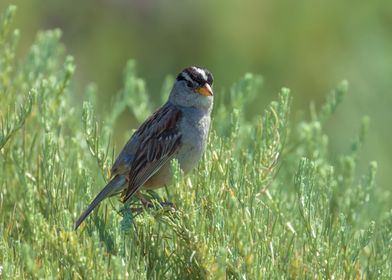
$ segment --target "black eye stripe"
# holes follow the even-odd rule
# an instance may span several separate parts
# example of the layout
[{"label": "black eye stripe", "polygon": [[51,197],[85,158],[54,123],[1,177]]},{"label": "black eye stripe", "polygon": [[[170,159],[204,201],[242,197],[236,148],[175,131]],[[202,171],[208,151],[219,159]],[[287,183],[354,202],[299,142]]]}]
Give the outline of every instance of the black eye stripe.
[{"label": "black eye stripe", "polygon": [[189,76],[190,75],[184,74],[183,72],[179,74],[177,78],[177,81],[185,81],[188,87],[195,87],[198,85],[194,83],[196,82],[192,80]]},{"label": "black eye stripe", "polygon": [[205,80],[201,74],[193,69],[194,68],[188,68],[186,71],[186,72],[191,78],[194,81],[199,85],[204,85],[206,81]]},{"label": "black eye stripe", "polygon": [[211,73],[209,71],[207,74],[208,80],[207,78],[207,82],[211,87],[213,83],[213,77]]},{"label": "black eye stripe", "polygon": [[185,77],[182,72],[177,76],[176,80],[177,78],[177,81],[182,81],[183,80],[188,82],[190,81],[186,78]]}]

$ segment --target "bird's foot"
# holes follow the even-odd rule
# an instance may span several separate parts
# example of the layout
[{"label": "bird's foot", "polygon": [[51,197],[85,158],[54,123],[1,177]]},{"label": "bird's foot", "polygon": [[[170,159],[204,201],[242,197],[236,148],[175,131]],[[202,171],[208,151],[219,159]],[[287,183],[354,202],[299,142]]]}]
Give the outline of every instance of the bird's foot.
[{"label": "bird's foot", "polygon": [[144,208],[153,208],[153,203],[152,203],[145,198],[144,195],[139,192],[136,192],[135,196],[139,199],[142,204]]},{"label": "bird's foot", "polygon": [[134,208],[130,208],[131,213],[134,214],[136,215],[134,216],[141,214],[144,210],[144,208],[142,207],[132,207]]},{"label": "bird's foot", "polygon": [[[154,207],[153,203],[149,202],[148,204],[144,205],[142,206],[144,207],[136,207],[130,208],[131,212],[137,214],[143,213],[144,209],[150,208],[154,208]],[[171,208],[172,210],[176,210],[176,205],[174,203],[170,202],[161,202],[159,203],[162,208]]]},{"label": "bird's foot", "polygon": [[[139,192],[138,191],[135,195],[140,201],[142,203],[143,207],[139,207],[131,208],[132,213],[140,214],[141,213],[146,209],[154,208],[154,203],[151,202],[144,197],[144,195]],[[159,203],[162,208],[170,208],[174,210],[176,209],[175,203],[164,201]]]},{"label": "bird's foot", "polygon": [[[130,211],[134,214],[138,215],[144,212],[145,209],[148,208],[154,208],[153,204],[149,202],[148,207],[144,206],[145,207],[136,207],[130,208]],[[176,207],[174,203],[168,202],[162,202],[160,203],[159,203],[162,208],[169,208],[171,210],[176,210]]]},{"label": "bird's foot", "polygon": [[176,209],[176,205],[174,203],[166,201],[162,202],[160,202],[160,204],[164,209],[165,207],[172,208],[174,210]]}]

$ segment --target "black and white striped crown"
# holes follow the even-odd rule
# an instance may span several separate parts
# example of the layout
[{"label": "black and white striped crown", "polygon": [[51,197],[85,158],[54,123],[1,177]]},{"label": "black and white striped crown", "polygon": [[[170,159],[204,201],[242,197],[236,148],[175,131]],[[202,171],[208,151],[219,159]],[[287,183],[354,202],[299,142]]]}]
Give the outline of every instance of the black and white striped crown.
[{"label": "black and white striped crown", "polygon": [[212,86],[213,82],[213,77],[211,73],[206,69],[193,66],[185,69],[177,76],[177,81],[179,81],[183,80],[187,82],[188,86],[197,87],[197,86],[201,87],[205,85],[206,83]]}]

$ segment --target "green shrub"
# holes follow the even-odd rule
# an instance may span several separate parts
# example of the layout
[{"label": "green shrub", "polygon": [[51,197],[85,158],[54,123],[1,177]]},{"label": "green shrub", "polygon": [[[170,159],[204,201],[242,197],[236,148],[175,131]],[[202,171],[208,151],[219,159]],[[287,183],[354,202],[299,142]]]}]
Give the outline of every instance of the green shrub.
[{"label": "green shrub", "polygon": [[[289,89],[283,89],[262,115],[250,118],[244,114],[248,105],[262,92],[262,78],[248,73],[227,92],[217,92],[214,120],[207,151],[197,170],[187,177],[183,177],[174,162],[176,181],[170,188],[151,193],[151,197],[165,197],[177,205],[177,211],[156,208],[134,217],[129,210],[129,205],[122,206],[115,198],[105,201],[77,231],[73,231],[73,221],[108,179],[108,171],[119,147],[114,149],[111,136],[118,117],[128,109],[139,123],[159,104],[150,104],[145,82],[136,76],[134,61],[130,61],[126,68],[123,88],[112,102],[110,112],[95,112],[96,89],[90,86],[84,94],[86,101],[69,85],[75,68],[71,57],[67,57],[60,41],[61,32],[57,30],[40,33],[24,59],[17,61],[15,54],[19,33],[9,27],[16,8],[10,7],[3,15],[0,29],[0,278],[133,279],[202,279],[206,278],[253,279],[359,279],[390,279],[392,275],[392,214],[379,198],[383,196],[375,182],[376,162],[369,163],[368,173],[362,175],[357,172],[359,152],[365,137],[368,121],[365,117],[348,153],[332,158],[328,146],[328,137],[324,131],[324,125],[336,109],[347,90],[347,82],[343,82],[329,96],[319,112],[311,107],[310,120],[302,118],[292,123],[289,112],[291,99]],[[120,137],[129,137],[132,131],[130,126]]]}]

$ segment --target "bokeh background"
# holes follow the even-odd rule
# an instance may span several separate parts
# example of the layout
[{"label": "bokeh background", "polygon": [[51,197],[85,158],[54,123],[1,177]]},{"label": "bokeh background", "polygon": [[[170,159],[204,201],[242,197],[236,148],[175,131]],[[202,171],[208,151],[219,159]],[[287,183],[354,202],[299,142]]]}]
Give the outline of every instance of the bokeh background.
[{"label": "bokeh background", "polygon": [[123,70],[128,59],[136,59],[139,76],[146,79],[149,92],[153,100],[158,100],[163,81],[167,74],[175,75],[187,65],[205,66],[213,72],[215,77],[215,91],[223,93],[246,72],[261,74],[264,78],[264,88],[250,112],[261,112],[269,101],[275,98],[280,88],[284,86],[291,88],[294,98],[294,110],[308,111],[310,101],[314,101],[317,107],[323,102],[326,94],[343,78],[350,82],[349,94],[327,126],[332,158],[350,149],[349,144],[359,127],[361,116],[368,115],[371,119],[370,130],[363,150],[362,169],[370,159],[379,162],[378,184],[384,188],[389,188],[392,180],[392,148],[391,110],[392,98],[392,6],[390,0],[368,1],[341,0],[307,1],[217,0],[213,1],[167,0],[86,0],[80,1],[0,0],[0,10],[11,4],[17,5],[18,10],[14,26],[20,29],[22,34],[18,52],[23,56],[31,44],[38,30],[60,28],[63,32],[63,41],[69,54],[74,55],[77,68],[73,86],[82,99],[86,86],[92,81],[97,85],[103,110],[109,110],[108,101],[122,86]]}]

